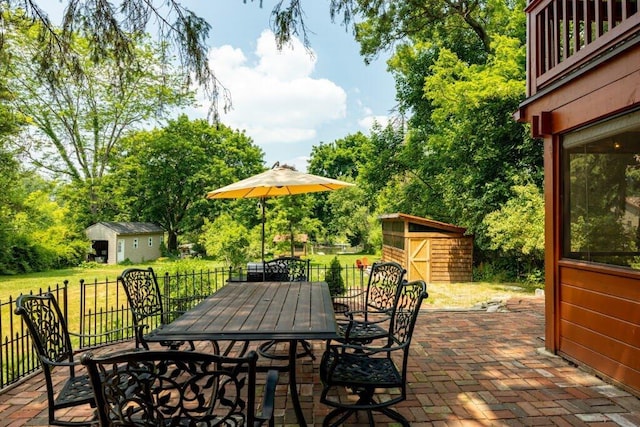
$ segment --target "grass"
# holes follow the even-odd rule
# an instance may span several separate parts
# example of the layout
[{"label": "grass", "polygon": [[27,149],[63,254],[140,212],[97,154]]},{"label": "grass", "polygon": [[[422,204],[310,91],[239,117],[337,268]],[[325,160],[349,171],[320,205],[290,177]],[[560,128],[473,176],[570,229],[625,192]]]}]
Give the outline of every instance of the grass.
[{"label": "grass", "polygon": [[[91,268],[76,268],[12,276],[0,276],[0,302],[8,301],[9,296],[17,297],[21,293],[35,292],[58,284],[62,285],[64,280],[69,280],[71,291],[82,279],[88,282],[109,280],[114,281],[121,272],[129,266],[117,265],[93,264]],[[467,308],[481,302],[485,302],[495,298],[504,298],[522,295],[532,295],[537,287],[532,285],[509,283],[479,282],[465,283],[442,284],[432,283],[428,284],[429,297],[425,302],[426,308]],[[177,261],[164,259],[138,266],[151,266],[159,273],[179,269],[183,271],[197,271],[223,267],[221,263],[215,261],[195,259]],[[375,255],[347,254],[337,255],[341,265],[355,265],[356,259],[367,257],[370,263],[379,258]],[[311,260],[311,266],[328,266],[335,255],[322,255],[314,254],[307,257]]]}]

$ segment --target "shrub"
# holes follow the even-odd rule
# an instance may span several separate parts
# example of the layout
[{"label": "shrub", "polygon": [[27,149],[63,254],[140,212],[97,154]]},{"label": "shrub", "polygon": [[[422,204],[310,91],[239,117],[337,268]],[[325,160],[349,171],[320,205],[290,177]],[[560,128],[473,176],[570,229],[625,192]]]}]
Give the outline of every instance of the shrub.
[{"label": "shrub", "polygon": [[343,294],[345,290],[345,285],[344,280],[342,276],[342,267],[339,262],[337,256],[333,258],[330,264],[329,269],[326,274],[325,279],[329,287],[330,292],[332,296],[337,296]]}]

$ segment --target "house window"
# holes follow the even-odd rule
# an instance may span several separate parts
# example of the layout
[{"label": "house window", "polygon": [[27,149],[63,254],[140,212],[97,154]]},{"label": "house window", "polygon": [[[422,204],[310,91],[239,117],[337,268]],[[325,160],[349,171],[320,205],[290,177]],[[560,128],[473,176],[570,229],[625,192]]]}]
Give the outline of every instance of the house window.
[{"label": "house window", "polygon": [[148,245],[149,247],[153,247],[153,237],[149,237],[148,240]]},{"label": "house window", "polygon": [[635,112],[564,135],[562,140],[563,180],[563,254],[565,258],[622,266],[640,270],[640,112]]},{"label": "house window", "polygon": [[134,238],[133,241],[133,248],[136,249],[138,248],[139,243],[137,238]]}]

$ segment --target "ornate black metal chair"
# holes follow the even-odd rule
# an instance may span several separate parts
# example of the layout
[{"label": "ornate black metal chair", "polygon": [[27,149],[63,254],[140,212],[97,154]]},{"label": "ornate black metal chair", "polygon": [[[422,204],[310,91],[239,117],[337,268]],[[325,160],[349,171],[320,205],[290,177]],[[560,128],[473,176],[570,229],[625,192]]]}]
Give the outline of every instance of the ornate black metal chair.
[{"label": "ornate black metal chair", "polygon": [[[411,425],[401,414],[389,407],[406,399],[407,366],[412,335],[422,301],[428,296],[424,281],[403,282],[396,296],[394,309],[386,339],[386,343],[380,346],[345,344],[331,344],[323,355],[320,366],[320,376],[323,386],[320,402],[334,408],[325,419],[322,425],[339,425],[357,411],[367,411],[370,425],[374,425],[372,412],[377,411],[385,414],[405,426]],[[340,392],[344,393],[345,389],[349,389],[359,397],[356,401],[340,396]],[[393,392],[389,389],[399,390]]]},{"label": "ornate black metal chair", "polygon": [[[136,330],[136,348],[142,347],[149,350],[149,345],[145,337],[145,332],[169,323],[184,312],[169,312],[164,310],[161,294],[156,275],[151,267],[145,269],[133,268],[125,269],[117,279],[122,285],[126,295],[132,315],[132,319]],[[161,345],[176,349],[183,345],[184,341],[173,341],[171,342],[162,342]],[[195,347],[191,341],[189,345],[192,351]]]},{"label": "ornate black metal chair", "polygon": [[[295,257],[282,257],[268,261],[264,263],[264,277],[265,281],[305,281],[309,280],[310,274],[310,261]],[[262,343],[258,348],[258,352],[261,356],[272,359],[279,359],[283,360],[289,357],[284,354],[279,354],[275,351],[275,347],[280,341],[276,340],[273,340]],[[309,356],[315,360],[312,350],[311,345],[308,341],[301,340],[302,351],[298,353],[297,357]]]},{"label": "ornate black metal chair", "polygon": [[268,371],[261,404],[261,412],[257,414],[256,391],[257,354],[252,350],[243,358],[233,358],[191,351],[168,350],[164,351],[132,351],[109,356],[95,357],[90,353],[83,355],[82,362],[87,368],[96,398],[99,419],[101,426],[258,426],[267,424],[273,426],[273,415],[275,392],[278,376],[275,370]]},{"label": "ornate black metal chair", "polygon": [[[80,375],[75,370],[81,363],[75,359],[70,336],[87,337],[96,337],[96,335],[80,335],[69,332],[65,319],[53,294],[47,293],[40,296],[32,295],[22,295],[17,298],[15,313],[21,316],[29,331],[32,342],[41,364],[45,379],[47,391],[49,424],[54,425],[73,426],[86,425],[86,422],[76,422],[69,420],[64,420],[56,417],[56,411],[66,408],[87,404],[95,407],[94,395],[87,375]],[[70,371],[65,382],[61,384],[53,378],[54,373],[61,369]]]},{"label": "ornate black metal chair", "polygon": [[[184,311],[168,311],[164,309],[159,286],[155,272],[151,267],[145,269],[133,268],[125,269],[117,279],[122,284],[131,310],[133,322],[136,329],[136,348],[142,347],[148,350],[149,344],[145,337],[145,332],[169,323],[184,313]],[[184,341],[164,341],[159,343],[171,349],[177,349],[184,345]],[[237,355],[242,356],[248,348],[249,342],[242,342]],[[235,343],[230,341],[222,354],[229,355],[234,347]],[[220,355],[220,348],[218,342],[212,341],[215,353]],[[189,340],[188,344],[191,351],[195,349],[195,344]]]},{"label": "ornate black metal chair", "polygon": [[[391,317],[396,295],[400,286],[403,282],[406,271],[401,265],[395,262],[376,262],[372,265],[366,290],[365,302],[366,306],[359,310],[348,310],[343,313],[348,319],[338,321],[338,333],[340,337],[337,341],[365,344],[377,339],[386,337],[388,333],[388,328]],[[341,302],[348,302],[347,299],[342,298]],[[357,294],[349,298],[358,298]]]},{"label": "ornate black metal chair", "polygon": [[264,265],[265,281],[306,281],[310,276],[310,260],[306,260],[294,257],[281,257],[265,262]]}]

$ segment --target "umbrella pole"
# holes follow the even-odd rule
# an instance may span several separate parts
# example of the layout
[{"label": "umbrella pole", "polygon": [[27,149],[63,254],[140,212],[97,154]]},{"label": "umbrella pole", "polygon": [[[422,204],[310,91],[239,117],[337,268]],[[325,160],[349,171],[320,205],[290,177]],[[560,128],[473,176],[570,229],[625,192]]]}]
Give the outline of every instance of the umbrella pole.
[{"label": "umbrella pole", "polygon": [[261,255],[262,267],[263,277],[263,281],[264,283],[266,277],[265,270],[264,262],[265,250],[265,203],[266,201],[264,197],[261,198],[262,218],[262,230]]}]

